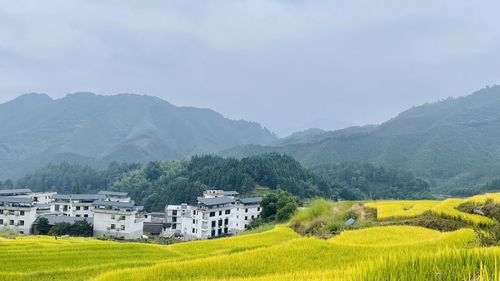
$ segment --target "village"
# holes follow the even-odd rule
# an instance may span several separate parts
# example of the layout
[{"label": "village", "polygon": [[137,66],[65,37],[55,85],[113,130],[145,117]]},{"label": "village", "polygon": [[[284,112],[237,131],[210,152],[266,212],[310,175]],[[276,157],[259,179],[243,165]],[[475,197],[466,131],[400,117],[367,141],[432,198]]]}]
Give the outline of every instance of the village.
[{"label": "village", "polygon": [[239,193],[234,191],[212,190],[206,190],[197,200],[197,204],[165,205],[165,212],[146,212],[142,206],[138,206],[126,192],[102,191],[95,194],[59,194],[55,192],[34,192],[30,189],[0,190],[0,231],[9,229],[21,234],[40,234],[38,225],[43,219],[51,226],[62,223],[73,224],[79,221],[86,221],[92,228],[94,237],[102,237],[110,239],[129,240],[134,240],[147,238],[152,235],[173,238],[181,240],[192,240],[209,239],[234,235],[244,231],[253,220],[258,217],[261,211],[261,197],[246,198],[240,198]]}]

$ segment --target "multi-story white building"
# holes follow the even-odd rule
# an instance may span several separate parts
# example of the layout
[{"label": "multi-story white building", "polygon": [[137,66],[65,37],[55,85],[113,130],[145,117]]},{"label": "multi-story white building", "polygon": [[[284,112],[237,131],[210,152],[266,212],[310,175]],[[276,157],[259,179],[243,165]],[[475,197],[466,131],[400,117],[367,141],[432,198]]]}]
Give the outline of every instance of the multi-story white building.
[{"label": "multi-story white building", "polygon": [[29,234],[32,226],[36,218],[36,205],[31,198],[22,198],[1,196],[0,199],[0,230],[11,229],[16,231],[22,234]]},{"label": "multi-story white building", "polygon": [[52,196],[52,200],[50,203],[50,209],[51,213],[56,214],[60,214],[68,216],[77,217],[93,217],[93,202],[97,200],[105,200],[107,199],[106,195],[100,194],[56,194]]},{"label": "multi-story white building", "polygon": [[127,202],[120,202],[105,200],[97,200],[93,202],[93,208],[94,236],[103,236],[121,239],[137,239],[142,237],[143,233],[143,225],[146,219],[142,211],[142,207],[136,206],[133,201]]},{"label": "multi-story white building", "polygon": [[231,228],[232,228],[235,233],[241,232],[245,230],[251,222],[259,216],[261,209],[260,203],[262,202],[262,197],[254,197],[252,198],[247,198],[239,199],[236,205],[236,210],[234,210]]},{"label": "multi-story white building", "polygon": [[163,235],[181,237],[185,240],[206,239],[224,236],[238,233],[244,230],[250,222],[258,216],[261,210],[260,206],[261,198],[257,198],[237,199],[238,193],[233,191],[231,192],[225,192],[221,190],[208,190],[203,193],[204,197],[199,197],[197,206],[191,206],[186,204],[166,206],[166,219],[167,229]]}]

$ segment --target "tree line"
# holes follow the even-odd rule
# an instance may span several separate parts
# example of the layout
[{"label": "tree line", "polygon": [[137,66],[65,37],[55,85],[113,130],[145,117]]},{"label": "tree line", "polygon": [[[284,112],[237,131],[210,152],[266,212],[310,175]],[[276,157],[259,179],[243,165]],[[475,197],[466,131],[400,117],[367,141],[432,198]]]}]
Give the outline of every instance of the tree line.
[{"label": "tree line", "polygon": [[195,203],[198,196],[206,189],[234,190],[245,196],[259,195],[257,191],[263,188],[269,190],[282,190],[300,198],[310,198],[321,197],[333,199],[362,199],[371,198],[375,199],[388,198],[403,199],[426,198],[430,195],[428,183],[414,177],[409,173],[363,164],[348,163],[340,165],[318,167],[312,170],[307,169],[290,156],[276,153],[272,153],[238,159],[209,155],[197,156],[181,161],[156,161],[143,164],[125,164],[111,163],[105,170],[70,163],[51,164],[14,182],[9,181],[9,186],[20,188],[30,188],[36,191],[52,190],[61,193],[93,193],[103,189],[128,192],[137,203],[144,206],[147,211],[162,211],[166,204]]}]

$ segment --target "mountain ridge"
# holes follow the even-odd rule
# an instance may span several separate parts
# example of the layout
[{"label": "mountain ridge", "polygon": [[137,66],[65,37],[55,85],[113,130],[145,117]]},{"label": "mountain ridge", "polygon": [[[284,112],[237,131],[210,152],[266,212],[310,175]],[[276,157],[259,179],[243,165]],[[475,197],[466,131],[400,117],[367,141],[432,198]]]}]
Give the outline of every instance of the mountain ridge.
[{"label": "mountain ridge", "polygon": [[457,98],[451,98],[410,108],[391,119],[379,125],[364,127],[353,127],[331,132],[321,132],[314,136],[308,135],[305,141],[295,140],[294,144],[276,142],[272,145],[246,145],[227,150],[220,154],[228,156],[246,157],[251,155],[274,152],[290,154],[307,167],[339,163],[350,161],[380,165],[392,168],[401,168],[412,172],[416,175],[430,181],[435,192],[447,192],[455,188],[471,187],[493,179],[500,164],[500,109],[500,85],[484,88],[470,95]]},{"label": "mountain ridge", "polygon": [[160,98],[143,95],[123,94],[104,96],[86,92],[77,92],[58,99],[53,99],[44,94],[27,94],[0,105],[0,151],[0,159],[4,160],[0,166],[0,178],[17,177],[53,161],[58,162],[67,160],[71,162],[78,161],[93,165],[105,165],[112,161],[133,162],[145,162],[155,160],[177,160],[195,154],[212,153],[238,145],[253,143],[268,144],[277,139],[269,130],[255,122],[229,119],[210,109],[190,107],[178,107]]}]

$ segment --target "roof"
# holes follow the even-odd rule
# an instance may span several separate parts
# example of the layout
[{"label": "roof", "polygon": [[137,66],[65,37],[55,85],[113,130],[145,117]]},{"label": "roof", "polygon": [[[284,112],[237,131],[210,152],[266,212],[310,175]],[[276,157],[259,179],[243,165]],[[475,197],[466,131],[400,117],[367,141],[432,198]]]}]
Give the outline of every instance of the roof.
[{"label": "roof", "polygon": [[107,191],[99,191],[98,194],[106,195],[110,196],[127,197],[128,195],[128,193],[126,192]]},{"label": "roof", "polygon": [[223,196],[224,197],[206,198],[198,198],[199,203],[207,206],[228,204],[235,202],[235,200],[229,197]]},{"label": "roof", "polygon": [[11,203],[31,204],[33,203],[33,200],[30,198],[9,197],[6,196],[0,196],[0,202]]},{"label": "roof", "polygon": [[52,196],[52,199],[69,200],[92,200],[106,199],[106,196],[102,194],[56,194]]},{"label": "roof", "polygon": [[93,223],[93,219],[92,218],[78,217],[62,216],[52,215],[41,215],[37,220],[38,222],[39,218],[47,218],[49,225],[53,225],[59,223],[68,223],[72,224],[76,222],[77,221],[82,221],[84,220],[92,224]]},{"label": "roof", "polygon": [[246,204],[260,204],[262,201],[262,197],[254,197],[250,198],[244,198],[239,200],[241,203]]},{"label": "roof", "polygon": [[224,195],[227,196],[235,196],[240,194],[236,191],[224,191]]},{"label": "roof", "polygon": [[121,202],[111,201],[97,200],[92,203],[95,205],[105,206],[123,208],[134,208],[135,206],[135,202]]},{"label": "roof", "polygon": [[23,194],[28,193],[32,193],[32,190],[30,189],[7,189],[5,190],[0,190],[0,196],[10,195]]}]

